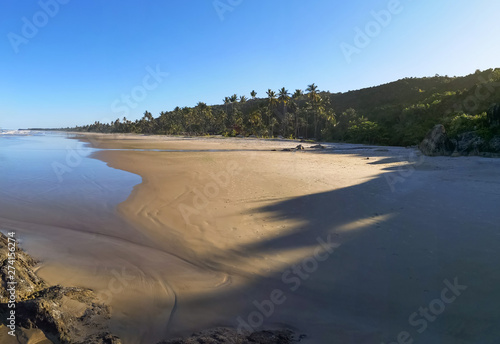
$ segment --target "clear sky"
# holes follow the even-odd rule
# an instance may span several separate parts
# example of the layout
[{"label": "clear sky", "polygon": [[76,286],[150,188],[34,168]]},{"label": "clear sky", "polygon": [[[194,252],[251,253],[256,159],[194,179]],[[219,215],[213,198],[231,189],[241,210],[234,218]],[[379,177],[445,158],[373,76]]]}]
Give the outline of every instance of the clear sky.
[{"label": "clear sky", "polygon": [[500,2],[493,0],[350,0],[301,0],[105,0],[2,0],[0,15],[0,128],[59,127],[110,121],[124,116],[132,120],[140,118],[146,109],[156,117],[160,111],[172,110],[176,106],[191,106],[201,101],[211,104],[221,103],[223,98],[234,93],[248,96],[253,88],[262,98],[268,88],[276,90],[284,86],[291,91],[314,82],[323,90],[340,92],[373,86],[410,76],[465,75],[477,70],[500,67],[500,20]]}]

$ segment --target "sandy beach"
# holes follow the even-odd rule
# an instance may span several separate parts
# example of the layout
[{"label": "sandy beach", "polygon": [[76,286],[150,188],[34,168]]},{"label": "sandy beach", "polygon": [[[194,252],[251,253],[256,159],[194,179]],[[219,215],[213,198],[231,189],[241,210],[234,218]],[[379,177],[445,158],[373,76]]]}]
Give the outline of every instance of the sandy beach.
[{"label": "sandy beach", "polygon": [[79,139],[101,149],[91,157],[106,162],[110,167],[134,173],[142,178],[126,201],[102,216],[87,214],[85,220],[73,215],[86,211],[75,205],[73,214],[47,210],[24,222],[20,216],[1,216],[2,229],[17,229],[23,236],[23,247],[42,262],[37,274],[49,283],[91,288],[112,307],[112,331],[126,343],[156,343],[161,340],[184,336],[201,329],[223,326],[253,330],[287,328],[304,335],[301,343],[404,343],[491,343],[500,336],[498,322],[500,243],[498,201],[500,197],[500,160],[475,157],[424,157],[415,149],[324,143],[325,149],[309,148],[315,144],[303,143],[305,150],[282,151],[299,145],[298,141],[225,138],[192,138],[127,135],[87,135]]}]

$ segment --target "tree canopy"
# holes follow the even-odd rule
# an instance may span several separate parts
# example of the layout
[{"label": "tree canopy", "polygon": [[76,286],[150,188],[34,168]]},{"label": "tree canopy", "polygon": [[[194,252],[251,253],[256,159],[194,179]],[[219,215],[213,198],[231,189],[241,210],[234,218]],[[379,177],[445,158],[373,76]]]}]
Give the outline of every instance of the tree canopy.
[{"label": "tree canopy", "polygon": [[479,128],[483,135],[492,135],[486,121],[486,111],[495,103],[500,103],[500,69],[491,69],[462,77],[439,76],[419,78],[407,78],[379,86],[341,93],[322,92],[314,82],[307,86],[304,92],[298,88],[292,94],[284,87],[276,91],[268,88],[265,98],[259,98],[253,89],[249,97],[235,94],[224,97],[221,105],[210,105],[200,102],[194,107],[177,107],[170,111],[163,111],[156,117],[146,110],[141,119],[131,121],[125,118],[108,123],[96,123],[69,129],[77,131],[182,135],[235,135],[267,137],[307,138],[328,141],[342,141],[389,145],[413,145],[418,143],[435,124],[444,124],[449,130],[451,135],[457,135],[464,131]]}]

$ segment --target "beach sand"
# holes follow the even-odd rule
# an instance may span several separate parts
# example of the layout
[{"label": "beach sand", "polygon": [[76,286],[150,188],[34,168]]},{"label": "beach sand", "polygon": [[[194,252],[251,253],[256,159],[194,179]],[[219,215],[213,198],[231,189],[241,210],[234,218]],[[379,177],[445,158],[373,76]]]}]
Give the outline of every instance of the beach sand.
[{"label": "beach sand", "polygon": [[[43,262],[37,273],[51,284],[76,285],[93,289],[112,307],[112,330],[126,343],[151,343],[217,326],[261,329],[286,327],[306,336],[300,343],[392,343],[401,338],[410,338],[421,343],[486,343],[500,337],[498,303],[500,299],[500,233],[498,203],[500,196],[500,160],[475,157],[423,157],[413,149],[325,143],[326,149],[312,149],[305,143],[306,150],[288,152],[281,149],[294,147],[300,143],[283,140],[155,137],[132,135],[86,135],[85,139],[97,148],[107,148],[92,155],[110,166],[140,175],[142,181],[109,219],[89,217],[86,223],[63,224],[23,222],[19,219],[0,218],[3,228],[19,230],[24,235],[23,248]],[[422,315],[422,308],[430,308],[434,313]]]}]

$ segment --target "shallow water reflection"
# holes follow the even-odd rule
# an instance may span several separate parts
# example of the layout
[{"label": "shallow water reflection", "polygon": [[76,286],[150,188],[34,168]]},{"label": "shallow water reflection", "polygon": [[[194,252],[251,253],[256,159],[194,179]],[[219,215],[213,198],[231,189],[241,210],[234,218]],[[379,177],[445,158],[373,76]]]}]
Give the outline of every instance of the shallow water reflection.
[{"label": "shallow water reflection", "polygon": [[118,204],[126,200],[135,185],[141,182],[141,177],[131,173],[111,168],[106,163],[89,157],[96,150],[88,147],[82,142],[68,138],[64,133],[50,133],[30,135],[24,133],[18,134],[0,135],[0,217],[29,221],[36,221],[38,216],[44,216],[43,209],[49,207],[51,211],[56,209],[62,218],[65,212],[73,212],[74,207],[85,208],[84,214],[90,214],[99,215],[114,208]]}]

